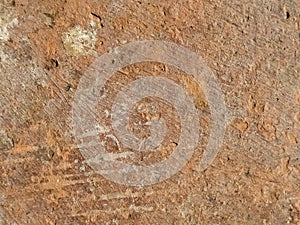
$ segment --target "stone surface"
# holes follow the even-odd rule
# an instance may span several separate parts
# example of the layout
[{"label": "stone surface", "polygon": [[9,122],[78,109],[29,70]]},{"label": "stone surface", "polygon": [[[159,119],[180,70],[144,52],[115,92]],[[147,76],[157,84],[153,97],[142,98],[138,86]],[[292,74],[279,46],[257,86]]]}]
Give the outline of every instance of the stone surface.
[{"label": "stone surface", "polygon": [[[278,1],[274,0],[191,1],[187,0],[166,1],[92,0],[79,1],[73,0],[43,1],[29,0],[0,0],[0,210],[0,225],[47,224],[234,224],[300,224],[300,13],[300,2],[295,0]],[[80,153],[72,127],[72,101],[80,80],[89,66],[98,56],[110,51],[115,47],[138,40],[165,40],[184,46],[199,55],[217,77],[224,95],[230,118],[222,148],[211,166],[206,171],[199,171],[199,163],[207,143],[211,120],[209,106],[201,89],[194,81],[180,70],[157,62],[141,63],[123,68],[108,83],[107,87],[111,95],[105,103],[109,106],[110,100],[122,86],[139,76],[166,76],[181,84],[193,98],[199,113],[199,120],[202,128],[198,147],[190,161],[175,175],[161,183],[143,187],[132,187],[113,183],[94,171]],[[171,128],[159,151],[143,155],[139,153],[125,159],[129,163],[140,165],[155,163],[169,156],[179,136],[179,119],[172,106],[159,100],[154,103],[146,99],[133,111],[131,124],[133,134],[144,136],[150,135],[146,127],[138,124],[162,116],[166,117]],[[122,153],[122,147],[111,131],[109,110],[98,113],[99,120],[107,121],[107,127],[99,127],[99,136],[110,153]]]}]

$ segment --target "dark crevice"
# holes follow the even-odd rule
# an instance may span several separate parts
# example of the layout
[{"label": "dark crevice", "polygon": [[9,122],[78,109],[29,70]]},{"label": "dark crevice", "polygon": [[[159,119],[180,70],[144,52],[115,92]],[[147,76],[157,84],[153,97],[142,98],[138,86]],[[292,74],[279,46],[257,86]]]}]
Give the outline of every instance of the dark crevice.
[{"label": "dark crevice", "polygon": [[102,18],[98,15],[94,13],[91,13],[91,15],[97,18],[101,21],[102,21]]}]

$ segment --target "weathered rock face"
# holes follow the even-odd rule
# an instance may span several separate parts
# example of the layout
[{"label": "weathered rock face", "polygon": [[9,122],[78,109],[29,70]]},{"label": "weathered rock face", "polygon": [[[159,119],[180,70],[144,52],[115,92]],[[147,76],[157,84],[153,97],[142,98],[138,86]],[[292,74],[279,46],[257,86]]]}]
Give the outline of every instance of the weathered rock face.
[{"label": "weathered rock face", "polygon": [[[126,0],[106,1],[76,1],[72,0],[46,1],[5,0],[0,3],[0,201],[0,224],[216,224],[300,224],[300,27],[300,1],[248,1],[244,0],[218,1],[132,1]],[[75,135],[72,109],[76,93],[93,62],[106,52],[116,52],[115,48],[135,41],[158,40],[178,44],[197,54],[214,75],[223,94],[227,112],[226,132],[217,156],[205,171],[199,170],[199,162],[204,158],[214,125],[214,106],[206,94],[212,86],[199,84],[190,74],[177,67],[153,60],[127,65],[111,76],[103,89],[97,91],[95,108],[90,108],[88,98],[84,108],[95,120],[96,136],[108,153],[104,158],[95,157],[94,162],[117,161],[136,166],[149,166],[170,158],[180,142],[181,133],[184,128],[175,106],[161,98],[150,96],[139,101],[130,110],[127,131],[142,140],[166,130],[165,135],[156,151],[142,151],[128,147],[118,136],[114,128],[113,103],[119,92],[124,91],[132,81],[149,77],[164,77],[179,85],[191,96],[198,114],[199,127],[198,144],[192,156],[180,170],[169,178],[150,185],[131,186],[113,182],[93,169],[93,162],[80,152],[80,139]],[[151,122],[163,119],[165,127],[159,124],[151,130]],[[136,57],[135,51],[121,57],[124,61]],[[186,55],[173,55],[182,60],[181,67],[188,61]],[[159,58],[175,52],[166,53],[162,50],[154,53]],[[110,65],[118,65],[120,60],[112,59]],[[158,82],[155,93],[163,93]],[[94,74],[95,78],[102,72],[101,67]]]}]

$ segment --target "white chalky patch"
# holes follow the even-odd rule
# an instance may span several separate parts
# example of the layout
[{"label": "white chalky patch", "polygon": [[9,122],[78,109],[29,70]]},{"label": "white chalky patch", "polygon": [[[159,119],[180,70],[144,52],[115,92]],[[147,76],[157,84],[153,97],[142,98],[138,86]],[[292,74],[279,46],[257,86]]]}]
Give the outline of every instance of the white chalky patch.
[{"label": "white chalky patch", "polygon": [[68,54],[74,56],[87,55],[91,55],[95,53],[94,50],[97,39],[97,34],[96,30],[84,30],[79,24],[71,29],[66,33],[65,34],[62,40],[63,42],[64,47],[67,53]]}]

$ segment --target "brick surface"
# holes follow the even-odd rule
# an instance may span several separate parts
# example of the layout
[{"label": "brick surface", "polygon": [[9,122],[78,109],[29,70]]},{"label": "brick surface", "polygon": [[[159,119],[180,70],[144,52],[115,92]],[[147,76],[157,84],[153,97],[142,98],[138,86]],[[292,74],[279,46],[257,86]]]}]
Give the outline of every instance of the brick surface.
[{"label": "brick surface", "polygon": [[[296,0],[277,1],[271,0],[192,1],[188,0],[165,1],[93,0],[78,1],[74,0],[43,1],[29,0],[0,0],[0,225],[47,224],[244,224],[300,224],[300,53],[300,2]],[[135,187],[114,183],[96,172],[82,155],[79,150],[72,126],[72,103],[81,78],[97,57],[119,46],[139,40],[163,40],[183,46],[197,54],[216,76],[224,95],[229,119],[221,149],[214,161],[205,171],[199,171],[199,165],[207,144],[212,122],[210,108],[202,88],[189,76],[179,69],[159,62],[145,62],[128,66],[117,72],[107,83],[108,96],[106,101],[98,103],[98,108],[108,106],[108,112],[98,110],[96,117],[111,129],[109,113],[111,100],[122,87],[138,77],[163,75],[182,85],[193,99],[198,110],[201,127],[198,146],[190,160],[178,173],[166,180],[149,186]],[[149,135],[149,129],[134,125],[160,116],[165,118],[169,130],[158,152],[134,153],[134,157],[125,158],[123,162],[141,165],[150,165],[171,155],[180,135],[180,119],[173,106],[159,99],[145,100],[140,106],[132,110],[131,127],[134,134],[141,137]],[[113,134],[99,135],[99,139],[105,140],[107,150],[113,153],[122,153],[124,147]]]}]

